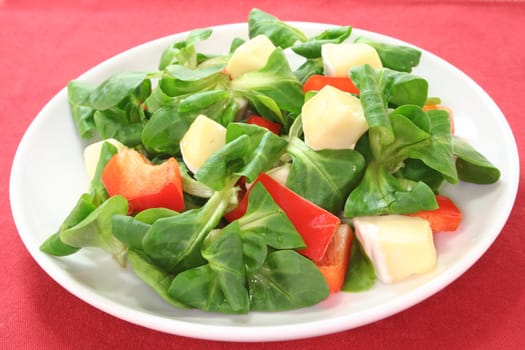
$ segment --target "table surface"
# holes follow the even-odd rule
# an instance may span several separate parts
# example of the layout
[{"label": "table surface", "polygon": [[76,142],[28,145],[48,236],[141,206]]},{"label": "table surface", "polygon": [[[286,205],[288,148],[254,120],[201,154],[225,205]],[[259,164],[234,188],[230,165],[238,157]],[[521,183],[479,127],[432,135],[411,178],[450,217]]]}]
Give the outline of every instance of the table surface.
[{"label": "table surface", "polygon": [[0,224],[3,240],[0,253],[0,349],[134,348],[229,349],[316,349],[389,348],[504,349],[525,348],[525,243],[523,229],[525,192],[520,184],[514,209],[500,235],[483,257],[462,276],[437,294],[409,309],[380,321],[348,331],[308,339],[269,343],[232,343],[194,339],[167,334],[144,328],[113,317],[85,303],[54,282],[33,260],[22,243],[12,218],[9,201],[9,173],[16,148],[26,129],[39,111],[67,82],[102,61],[126,49],[162,36],[199,27],[246,21],[249,9],[258,7],[285,20],[319,22],[353,26],[393,36],[431,51],[461,69],[485,89],[503,111],[515,135],[520,153],[525,145],[522,98],[525,78],[525,3],[521,1],[367,1],[303,0],[297,3],[284,1],[201,0],[185,1],[113,1],[93,0],[71,1],[20,1],[0,0],[0,189]]}]

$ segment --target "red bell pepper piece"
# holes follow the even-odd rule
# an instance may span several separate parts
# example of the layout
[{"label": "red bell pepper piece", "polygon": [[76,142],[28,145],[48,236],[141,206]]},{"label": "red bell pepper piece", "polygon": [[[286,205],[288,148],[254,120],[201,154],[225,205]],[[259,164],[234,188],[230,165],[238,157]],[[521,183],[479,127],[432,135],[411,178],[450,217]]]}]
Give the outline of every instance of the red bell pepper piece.
[{"label": "red bell pepper piece", "polygon": [[130,208],[130,212],[136,212],[151,208],[162,207],[181,212],[184,208],[184,204],[181,175],[178,163],[175,158],[171,158],[159,165],[154,165],[140,153],[133,149],[124,149],[113,156],[109,161],[103,171],[102,176],[102,181],[109,195],[122,195],[128,200]]},{"label": "red bell pepper piece", "polygon": [[[306,245],[305,249],[299,250],[300,253],[317,263],[322,259],[337,228],[341,222],[340,218],[300,196],[291,190],[277,182],[268,175],[263,173],[258,176],[254,183],[258,182],[262,183],[279,207],[283,210],[302,237]],[[239,204],[236,208],[225,215],[225,217],[229,222],[239,218],[245,214],[250,190],[247,194],[243,197]]]},{"label": "red bell pepper piece", "polygon": [[274,122],[260,116],[255,115],[251,115],[247,120],[247,123],[250,124],[261,126],[278,135],[280,134],[281,126],[281,124]]},{"label": "red bell pepper piece", "polygon": [[456,231],[460,224],[462,219],[462,213],[450,198],[440,195],[436,195],[436,198],[439,208],[434,210],[425,210],[409,215],[420,217],[430,222],[430,225],[433,232],[451,232]]},{"label": "red bell pepper piece", "polygon": [[359,91],[350,78],[351,77],[337,77],[318,75],[311,75],[307,80],[303,86],[303,89],[305,92],[310,91],[318,91],[327,85],[329,85],[339,89],[340,90],[354,94],[359,94]]},{"label": "red bell pepper piece", "polygon": [[325,278],[329,287],[331,293],[335,293],[340,291],[343,285],[346,275],[350,258],[350,252],[353,236],[352,228],[347,224],[341,224],[337,229],[323,257],[316,265]]}]

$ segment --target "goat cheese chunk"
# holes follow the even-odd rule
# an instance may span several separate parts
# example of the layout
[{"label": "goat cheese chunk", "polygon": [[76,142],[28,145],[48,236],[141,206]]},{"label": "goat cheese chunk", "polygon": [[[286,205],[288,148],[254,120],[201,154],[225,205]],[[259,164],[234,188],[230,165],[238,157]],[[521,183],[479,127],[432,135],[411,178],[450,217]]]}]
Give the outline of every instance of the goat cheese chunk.
[{"label": "goat cheese chunk", "polygon": [[183,160],[186,165],[191,172],[196,173],[198,170],[211,155],[225,145],[226,131],[225,127],[204,115],[199,115],[192,123],[181,140],[179,145]]},{"label": "goat cheese chunk", "polygon": [[315,150],[330,149],[353,149],[359,138],[369,129],[360,100],[349,93],[340,90],[334,87],[328,85],[324,87],[314,96],[305,103],[302,108],[302,118],[305,143],[311,148]]},{"label": "goat cheese chunk", "polygon": [[346,77],[352,67],[368,64],[375,69],[379,69],[383,67],[379,56],[374,47],[364,43],[341,43],[339,44],[329,43],[323,45],[321,49],[322,58],[324,70],[324,74],[328,76]]},{"label": "goat cheese chunk", "polygon": [[259,35],[244,43],[237,48],[229,59],[226,66],[226,70],[234,80],[235,79],[248,72],[259,70],[266,65],[269,57],[276,48],[269,38],[264,35]]},{"label": "goat cheese chunk", "polygon": [[372,262],[379,280],[384,283],[392,283],[416,274],[426,273],[434,269],[437,261],[437,253],[434,245],[432,232],[429,222],[421,218],[401,215],[387,215],[383,216],[358,217],[353,219],[356,235],[362,245],[365,252]]}]

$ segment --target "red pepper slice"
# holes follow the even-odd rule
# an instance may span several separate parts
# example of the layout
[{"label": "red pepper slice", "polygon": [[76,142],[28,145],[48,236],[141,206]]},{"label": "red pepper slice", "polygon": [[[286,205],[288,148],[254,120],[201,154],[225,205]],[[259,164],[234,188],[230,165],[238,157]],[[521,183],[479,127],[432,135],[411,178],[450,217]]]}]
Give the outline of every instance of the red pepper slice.
[{"label": "red pepper slice", "polygon": [[318,75],[313,75],[308,78],[303,87],[304,92],[311,91],[318,91],[327,85],[329,85],[339,89],[343,91],[355,94],[359,94],[359,91],[350,78],[351,77],[337,77]]},{"label": "red pepper slice", "polygon": [[348,224],[341,224],[337,229],[323,257],[316,265],[325,278],[329,287],[331,293],[335,293],[340,291],[344,283],[350,259],[350,252],[353,236],[353,232],[351,228]]},{"label": "red pepper slice", "polygon": [[[322,259],[337,228],[341,222],[340,218],[300,196],[291,190],[282,185],[273,179],[268,175],[263,173],[259,175],[255,182],[261,182],[274,200],[285,213],[302,237],[307,247],[299,251],[300,253],[316,262]],[[247,194],[243,197],[239,204],[236,208],[225,215],[225,217],[228,221],[232,221],[244,215],[246,211],[249,194],[249,189]]]},{"label": "red pepper slice", "polygon": [[440,195],[436,195],[436,200],[438,204],[439,208],[434,210],[422,211],[409,215],[420,217],[430,222],[430,225],[433,232],[452,232],[456,231],[460,224],[462,219],[462,213],[452,200],[447,197]]},{"label": "red pepper slice", "polygon": [[278,135],[280,134],[281,126],[281,124],[274,122],[260,116],[255,115],[251,115],[247,120],[247,123],[250,124],[261,126]]},{"label": "red pepper slice", "polygon": [[154,165],[140,153],[133,149],[124,149],[113,156],[109,161],[103,171],[102,176],[102,180],[109,195],[122,195],[128,200],[130,207],[130,212],[138,212],[150,208],[162,207],[181,212],[184,208],[184,204],[181,175],[178,163],[175,158],[171,158],[159,165]]}]

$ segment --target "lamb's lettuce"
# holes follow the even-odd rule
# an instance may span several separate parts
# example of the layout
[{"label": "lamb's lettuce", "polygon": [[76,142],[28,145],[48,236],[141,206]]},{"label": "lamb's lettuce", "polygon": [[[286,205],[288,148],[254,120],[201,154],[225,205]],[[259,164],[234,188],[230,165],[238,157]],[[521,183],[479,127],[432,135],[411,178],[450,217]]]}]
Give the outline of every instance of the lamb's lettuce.
[{"label": "lamb's lettuce", "polygon": [[163,70],[170,65],[177,64],[191,68],[195,68],[199,62],[198,54],[195,48],[195,44],[201,41],[208,39],[212,35],[212,30],[208,28],[198,29],[191,31],[185,40],[173,43],[163,51],[159,64],[159,70]]},{"label": "lamb's lettuce", "polygon": [[363,36],[359,36],[353,42],[367,44],[373,47],[377,52],[384,67],[397,71],[410,73],[415,66],[419,65],[421,55],[421,51],[412,47],[404,45],[397,45],[384,43],[369,39]]},{"label": "lamb's lettuce", "polygon": [[[428,139],[423,144],[412,147],[405,147],[404,152],[408,158],[421,160],[427,166],[441,174],[448,183],[455,184],[458,182],[458,174],[455,165],[450,120],[447,112],[438,110],[433,110],[425,112],[415,106],[404,106],[398,108],[391,113],[391,119],[395,118],[405,122],[400,123],[396,121],[393,125],[396,135],[400,135],[405,134],[411,131],[416,132],[412,125],[418,125],[419,129],[422,125],[416,123],[424,119],[424,123],[429,125],[428,132]],[[409,121],[414,123],[410,125]]]},{"label": "lamb's lettuce", "polygon": [[385,100],[390,105],[395,107],[407,104],[413,104],[419,106],[423,106],[427,100],[428,96],[428,83],[426,79],[412,74],[384,68],[381,73],[381,83],[383,86],[383,92],[385,95]]},{"label": "lamb's lettuce", "polygon": [[304,142],[299,139],[294,137],[290,141],[286,151],[292,156],[292,163],[286,184],[288,188],[319,206],[337,215],[340,213],[343,208],[345,201],[350,192],[354,189],[361,177],[365,166],[365,161],[361,154],[353,150],[348,149],[342,150],[325,150],[315,151],[308,147]]},{"label": "lamb's lettuce", "polygon": [[398,172],[404,165],[406,159],[416,159],[440,174],[450,183],[457,183],[458,179],[452,149],[452,138],[450,132],[450,121],[447,113],[424,112],[417,105],[404,105],[389,113],[386,107],[396,84],[395,78],[383,85],[381,72],[376,72],[369,65],[350,70],[352,78],[365,95],[361,100],[369,126],[368,135],[358,143],[358,148],[367,156],[368,164],[362,181],[350,194],[345,204],[344,212],[347,217],[384,214],[405,214],[423,210],[429,210],[437,208],[433,189],[421,179],[402,178],[403,172]]},{"label": "lamb's lettuce", "polygon": [[292,46],[292,50],[299,55],[309,59],[313,59],[321,57],[321,51],[322,45],[330,43],[337,44],[341,43],[347,39],[350,35],[352,31],[352,26],[341,26],[327,29],[318,35],[309,38],[305,41]]},{"label": "lamb's lettuce", "polygon": [[195,118],[197,116],[179,113],[177,105],[173,107],[166,107],[158,109],[151,117],[147,124],[143,128],[141,136],[141,140],[146,150],[154,154],[178,154],[180,149],[179,143]]},{"label": "lamb's lettuce", "polygon": [[[53,234],[40,246],[40,250],[48,254],[58,256],[66,256],[74,253],[86,246],[95,246],[103,249],[116,256],[121,264],[124,264],[123,251],[112,235],[111,230],[105,225],[108,221],[102,221],[94,217],[98,215],[106,216],[106,212],[116,210],[127,210],[127,203],[117,200],[117,204],[107,205],[107,209],[100,209],[98,214],[93,214],[97,208],[107,201],[109,197],[102,182],[101,177],[102,171],[109,160],[117,151],[115,146],[108,142],[104,142],[101,148],[99,159],[94,175],[90,183],[89,192],[82,194],[75,205],[59,228],[57,232]],[[89,220],[93,221],[94,218],[97,225],[90,225]],[[101,214],[100,211],[106,211]]]},{"label": "lamb's lettuce", "polygon": [[342,290],[348,292],[358,292],[368,290],[374,286],[376,279],[376,275],[374,267],[369,258],[364,251],[358,239],[354,237],[351,248],[350,257],[351,264],[349,264]]},{"label": "lamb's lettuce", "polygon": [[95,87],[87,83],[77,80],[73,80],[67,84],[68,101],[74,123],[79,134],[83,138],[87,139],[93,137],[95,126],[94,117],[95,109],[88,103],[89,96]]},{"label": "lamb's lettuce", "polygon": [[229,123],[226,133],[226,146],[214,153],[199,169],[195,175],[196,179],[213,189],[220,190],[224,188],[232,175],[239,176],[245,176],[248,181],[254,181],[256,177],[260,173],[269,169],[279,158],[287,144],[286,140],[281,138],[264,128],[254,125],[250,125],[243,123]]},{"label": "lamb's lettuce", "polygon": [[205,90],[209,90],[214,89],[218,86],[224,85],[227,78],[222,71],[223,66],[214,66],[202,68],[196,68],[192,69],[182,65],[170,65],[165,70],[159,84],[165,94],[169,96],[184,96]]},{"label": "lamb's lettuce", "polygon": [[322,75],[324,71],[324,67],[323,65],[322,58],[316,58],[312,59],[308,59],[297,68],[294,73],[299,81],[303,84],[307,81],[310,76],[315,75]]},{"label": "lamb's lettuce", "polygon": [[456,162],[459,178],[464,181],[479,184],[491,184],[497,182],[500,177],[500,172],[498,168],[493,165],[490,161],[473,147],[459,137],[456,136],[453,138],[454,152],[457,158]]},{"label": "lamb's lettuce", "polygon": [[144,237],[148,231],[151,227],[151,225],[143,222],[131,216],[119,214],[112,216],[112,227],[113,235],[126,246],[130,249],[143,250],[142,243]]},{"label": "lamb's lettuce", "polygon": [[102,181],[102,173],[106,165],[109,161],[118,151],[114,145],[109,142],[104,142],[99,153],[99,157],[93,178],[91,179],[89,188],[89,192],[92,196],[92,201],[95,206],[98,206],[104,202],[109,196]]},{"label": "lamb's lettuce", "polygon": [[279,250],[269,254],[263,266],[256,272],[251,275],[248,279],[251,304],[251,310],[256,311],[281,311],[309,306],[316,304],[328,297],[329,291],[326,281],[313,262],[295,251],[291,250]]},{"label": "lamb's lettuce", "polygon": [[129,249],[128,254],[128,260],[131,267],[137,276],[149,286],[163,299],[172,305],[178,308],[187,308],[189,307],[178,300],[172,297],[169,293],[169,288],[173,279],[173,275],[165,271],[153,262],[151,260],[146,254],[140,250]]},{"label": "lamb's lettuce", "polygon": [[93,137],[96,133],[103,139],[114,138],[129,146],[134,146],[140,143],[140,133],[146,118],[143,103],[151,93],[151,80],[147,72],[123,72],[111,76],[99,85],[94,87],[88,84],[78,81],[71,81],[68,85],[68,96],[74,122],[81,136],[85,138]]},{"label": "lamb's lettuce", "polygon": [[232,122],[239,108],[238,103],[228,91],[224,90],[213,90],[200,92],[191,97],[185,98],[173,103],[173,105],[160,108],[153,113],[148,122],[144,126],[141,133],[141,141],[144,147],[152,154],[164,154],[176,156],[179,154],[180,146],[180,142],[184,135],[198,115],[203,114],[221,124],[225,126]]},{"label": "lamb's lettuce", "polygon": [[146,224],[153,224],[157,220],[161,218],[174,216],[179,214],[178,212],[167,208],[151,208],[141,211],[136,214],[134,218],[139,221]]},{"label": "lamb's lettuce", "polygon": [[203,264],[203,259],[200,253],[202,242],[209,232],[217,226],[225,212],[234,188],[230,186],[223,190],[215,192],[213,196],[201,208],[189,210],[177,215],[160,219],[154,222],[145,235],[142,244],[144,251],[151,259],[165,270],[169,272],[178,272]]},{"label": "lamb's lettuce", "polygon": [[385,92],[380,80],[380,75],[373,70],[369,65],[364,65],[359,67],[355,68],[350,71],[350,76],[355,85],[357,86],[360,92],[360,99],[369,128],[370,142],[370,148],[374,157],[379,157],[384,146],[388,145],[394,141],[394,135],[391,124],[387,111],[388,105],[388,100],[384,97]]},{"label": "lamb's lettuce", "polygon": [[234,174],[246,177],[247,181],[252,182],[261,173],[270,169],[279,159],[287,144],[286,140],[276,135],[267,129],[256,125],[251,125],[243,123],[230,123],[227,128],[226,135],[226,142],[231,142],[243,136],[248,136],[251,144],[245,149],[245,153],[242,157],[242,168]]},{"label": "lamb's lettuce", "polygon": [[41,244],[40,249],[43,252],[50,255],[59,256],[66,256],[74,253],[81,249],[80,247],[72,246],[65,243],[60,239],[60,232],[64,231],[79,224],[83,220],[93,211],[97,208],[93,203],[93,196],[86,193],[81,196],[80,197],[75,205],[61,225],[58,231],[49,237]]},{"label": "lamb's lettuce", "polygon": [[[288,125],[289,121],[285,119],[280,110],[296,114],[300,113],[302,105],[304,101],[304,94],[302,85],[292,71],[290,67],[287,59],[282,49],[276,48],[270,56],[266,65],[262,68],[256,71],[246,73],[231,82],[231,87],[240,97],[245,97],[253,104],[255,108],[262,116],[279,122],[284,125]],[[272,107],[267,99],[270,99],[276,104]]]},{"label": "lamb's lettuce", "polygon": [[303,32],[272,15],[259,9],[253,8],[249,14],[248,21],[249,37],[253,38],[259,35],[265,35],[273,42],[275,46],[280,47],[284,49],[290,47],[298,41],[306,41],[307,38]]},{"label": "lamb's lettuce", "polygon": [[60,240],[69,246],[81,248],[84,247],[97,247],[103,249],[114,257],[121,265],[125,265],[126,257],[126,247],[117,239],[113,235],[111,221],[114,214],[126,214],[128,211],[128,202],[123,196],[112,196],[91,212],[82,220],[75,225],[59,232]]},{"label": "lamb's lettuce", "polygon": [[145,105],[149,114],[153,114],[157,111],[162,108],[175,108],[180,101],[180,97],[176,96],[170,96],[164,92],[161,86],[157,84],[152,90],[150,95],[145,101]]},{"label": "lamb's lettuce", "polygon": [[123,73],[118,73],[108,78],[91,92],[89,96],[89,104],[94,108],[98,110],[105,110],[117,105],[137,89],[141,89],[142,85],[151,86],[147,78],[148,74],[145,72],[121,72]]},{"label": "lamb's lettuce", "polygon": [[130,121],[129,118],[130,114],[127,110],[116,107],[102,111],[95,111],[94,118],[99,136],[104,139],[113,138],[130,147],[139,145],[141,141],[141,134],[144,124],[142,121]]},{"label": "lamb's lettuce", "polygon": [[254,147],[256,145],[251,144],[249,136],[243,135],[228,143],[224,147],[213,153],[197,171],[194,176],[199,181],[203,183],[207,186],[215,190],[219,190],[223,189],[227,186],[227,182],[234,174],[242,169],[244,165],[242,159],[247,152],[247,150]]},{"label": "lamb's lettuce", "polygon": [[347,217],[352,217],[387,214],[406,214],[416,212],[422,210],[431,210],[437,208],[437,203],[432,189],[424,183],[396,177],[386,170],[384,165],[374,161],[367,166],[364,177],[359,185],[351,192],[346,201],[343,214]]},{"label": "lamb's lettuce", "polygon": [[193,119],[197,116],[202,114],[224,126],[228,126],[235,118],[239,109],[239,105],[231,91],[218,89],[218,90],[201,91],[185,98],[181,100],[178,106],[178,111],[185,119]]},{"label": "lamb's lettuce", "polygon": [[[168,297],[179,303],[204,310],[231,313],[245,313],[251,310],[272,311],[290,309],[315,304],[329,295],[325,280],[311,261],[292,250],[304,247],[303,240],[282,210],[277,205],[261,183],[256,183],[250,194],[246,215],[221,229],[217,229],[215,220],[225,212],[225,192],[217,192],[200,210],[190,210],[175,216],[157,220],[150,225],[128,222],[129,242],[136,250],[141,251],[141,247],[135,244],[145,232],[142,242],[142,269],[154,270],[154,280],[161,279],[158,286],[154,286],[164,298]],[[174,276],[167,291],[165,287],[168,276]],[[306,287],[295,285],[301,279],[307,280]],[[146,272],[136,271],[141,276]]]},{"label": "lamb's lettuce", "polygon": [[417,159],[409,159],[404,160],[402,167],[394,174],[394,176],[408,179],[417,182],[421,181],[428,185],[432,189],[434,193],[438,193],[440,186],[444,183],[444,178],[442,174],[435,170],[427,166],[421,161]]},{"label": "lamb's lettuce", "polygon": [[201,253],[207,264],[185,270],[177,275],[172,281],[168,291],[171,296],[185,304],[202,310],[229,313],[247,313],[250,309],[250,302],[248,292],[246,288],[246,280],[241,239],[238,228],[238,223],[234,222],[222,230],[214,230],[205,238],[201,249]]},{"label": "lamb's lettuce", "polygon": [[254,234],[261,238],[263,242],[269,246],[276,249],[298,249],[306,247],[304,241],[286,215],[282,209],[277,205],[261,183],[256,183],[250,192],[248,207],[246,214],[237,220],[239,224],[239,230],[245,233]]}]

